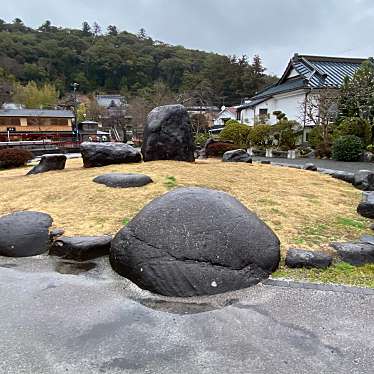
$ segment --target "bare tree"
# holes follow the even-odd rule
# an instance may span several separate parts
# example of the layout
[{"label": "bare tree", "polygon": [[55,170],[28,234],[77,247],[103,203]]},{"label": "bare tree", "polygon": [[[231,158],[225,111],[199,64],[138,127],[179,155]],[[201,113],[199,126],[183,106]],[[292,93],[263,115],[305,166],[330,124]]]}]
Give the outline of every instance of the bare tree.
[{"label": "bare tree", "polygon": [[331,142],[331,136],[333,124],[338,115],[338,108],[339,90],[335,89],[326,88],[324,89],[314,90],[309,92],[306,96],[304,101],[300,105],[300,122],[304,124],[304,126],[320,126],[323,145],[325,147],[329,147]]}]

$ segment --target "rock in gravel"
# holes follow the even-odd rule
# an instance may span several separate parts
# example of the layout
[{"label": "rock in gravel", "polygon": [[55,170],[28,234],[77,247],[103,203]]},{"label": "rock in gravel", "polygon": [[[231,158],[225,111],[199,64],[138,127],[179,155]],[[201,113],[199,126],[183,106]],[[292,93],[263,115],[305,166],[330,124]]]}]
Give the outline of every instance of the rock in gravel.
[{"label": "rock in gravel", "polygon": [[304,267],[309,268],[319,268],[324,269],[330,266],[332,262],[332,256],[325,253],[319,252],[309,251],[301,249],[289,249],[287,253],[285,261],[286,265],[291,268],[300,268]]},{"label": "rock in gravel", "polygon": [[141,210],[135,218],[116,235],[112,242],[110,256],[111,265],[116,272],[134,282],[140,287],[162,295],[181,297],[216,294],[251,286],[266,278],[278,267],[280,256],[280,245],[279,240],[269,227],[237,200],[224,192],[202,188],[178,188],[154,200]]},{"label": "rock in gravel", "polygon": [[354,178],[353,185],[357,188],[364,191],[374,191],[374,173],[373,171],[365,170],[360,170],[354,174]]},{"label": "rock in gravel", "polygon": [[39,212],[25,211],[21,211],[0,217],[0,256],[15,257],[26,257],[39,255],[49,250],[50,240],[49,229],[53,221],[51,217],[47,214]]},{"label": "rock in gravel", "polygon": [[194,155],[194,144],[191,124],[189,115],[185,107],[181,105],[167,105],[155,108],[149,113],[144,130],[144,139],[142,147],[142,152],[144,161],[164,160],[171,160],[192,162],[195,160]]},{"label": "rock in gravel", "polygon": [[259,163],[266,165],[270,165],[271,163],[272,162],[267,160],[263,160]]},{"label": "rock in gravel", "polygon": [[26,175],[30,175],[42,173],[55,170],[63,170],[65,167],[66,162],[67,158],[66,155],[62,154],[50,154],[46,155],[43,155],[38,165],[34,166]]},{"label": "rock in gravel", "polygon": [[84,167],[88,168],[93,167],[99,167],[113,164],[132,163],[136,163],[141,162],[141,156],[140,152],[131,146],[127,144],[121,143],[103,143],[85,142],[80,145],[84,166]]},{"label": "rock in gravel", "polygon": [[308,163],[304,165],[304,170],[313,171],[317,171],[317,166],[315,164],[311,163]]},{"label": "rock in gravel", "polygon": [[349,242],[345,243],[331,243],[331,247],[337,251],[339,256],[343,261],[356,266],[370,263],[374,263],[374,245],[369,243],[359,242]]},{"label": "rock in gravel", "polygon": [[109,254],[110,246],[112,238],[111,236],[93,236],[71,237],[64,237],[64,236],[55,240],[50,250],[49,254],[67,259],[79,261],[85,261],[104,256]]},{"label": "rock in gravel", "polygon": [[55,238],[63,235],[65,231],[63,228],[56,228],[50,231],[50,236],[53,240]]},{"label": "rock in gravel", "polygon": [[92,180],[97,183],[106,185],[108,187],[120,188],[139,187],[146,185],[153,182],[149,176],[141,174],[134,174],[128,173],[130,174],[118,173],[111,173],[99,176]]},{"label": "rock in gravel", "polygon": [[223,157],[223,161],[226,162],[239,162],[252,163],[252,159],[245,149],[238,149],[236,150],[228,151],[224,153]]},{"label": "rock in gravel", "polygon": [[357,213],[366,218],[373,219],[374,219],[374,192],[363,192],[363,197],[357,208]]}]

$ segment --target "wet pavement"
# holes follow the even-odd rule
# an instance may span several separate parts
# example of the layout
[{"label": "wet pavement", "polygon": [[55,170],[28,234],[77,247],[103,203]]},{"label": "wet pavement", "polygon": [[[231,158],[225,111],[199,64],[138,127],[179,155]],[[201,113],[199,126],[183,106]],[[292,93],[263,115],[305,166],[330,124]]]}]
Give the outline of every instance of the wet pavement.
[{"label": "wet pavement", "polygon": [[153,373],[231,373],[372,373],[374,365],[374,290],[339,288],[306,286],[290,287],[284,282],[272,282],[247,289],[216,296],[182,299],[161,297],[139,289],[135,285],[112,272],[106,258],[86,263],[77,263],[46,256],[38,256],[33,258],[15,259],[0,257],[0,373]]},{"label": "wet pavement", "polygon": [[257,157],[253,157],[253,161],[271,161],[272,164],[279,164],[298,165],[302,166],[308,163],[313,163],[319,168],[335,170],[339,171],[354,172],[361,170],[369,170],[374,171],[374,162],[346,162],[330,160],[310,159],[302,158],[298,159],[274,158]]}]

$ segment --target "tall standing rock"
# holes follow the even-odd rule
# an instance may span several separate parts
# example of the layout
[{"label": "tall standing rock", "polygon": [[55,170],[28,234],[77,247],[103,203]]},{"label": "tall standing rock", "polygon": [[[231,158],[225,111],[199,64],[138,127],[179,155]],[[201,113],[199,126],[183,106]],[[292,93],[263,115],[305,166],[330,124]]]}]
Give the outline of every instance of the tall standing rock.
[{"label": "tall standing rock", "polygon": [[280,257],[280,246],[279,239],[265,223],[233,197],[223,192],[202,188],[178,188],[154,200],[139,212],[137,216],[117,234],[111,244],[110,261],[114,270],[132,281],[140,287],[163,295],[181,297],[216,294],[251,286],[268,277],[278,266]]},{"label": "tall standing rock", "polygon": [[144,139],[141,152],[142,152],[144,161],[165,160],[170,160],[194,162],[194,145],[191,125],[189,116],[185,107],[181,105],[168,105],[158,107],[152,110],[148,116],[144,131]]}]

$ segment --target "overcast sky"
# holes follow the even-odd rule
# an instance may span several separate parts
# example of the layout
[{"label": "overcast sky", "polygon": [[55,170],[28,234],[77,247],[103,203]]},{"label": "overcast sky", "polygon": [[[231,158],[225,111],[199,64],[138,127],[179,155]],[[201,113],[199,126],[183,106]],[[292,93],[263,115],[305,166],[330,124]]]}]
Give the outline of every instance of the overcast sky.
[{"label": "overcast sky", "polygon": [[245,54],[249,56],[260,54],[269,73],[280,75],[294,53],[315,54],[360,57],[374,56],[374,0],[61,0],[0,0],[0,17],[8,21],[17,17],[22,19],[26,25],[36,27],[48,18],[55,26],[80,27],[82,22],[86,19],[89,23],[98,22],[104,30],[109,24],[115,24],[122,30],[136,32],[143,27],[152,38],[173,44],[177,44],[191,48],[233,55]]}]

